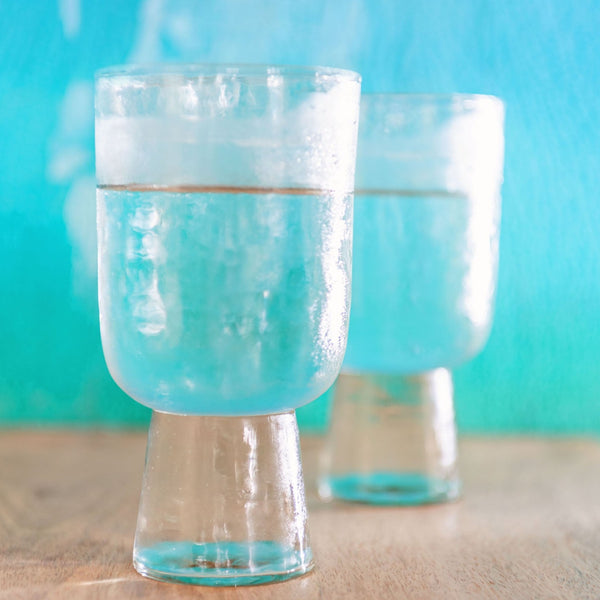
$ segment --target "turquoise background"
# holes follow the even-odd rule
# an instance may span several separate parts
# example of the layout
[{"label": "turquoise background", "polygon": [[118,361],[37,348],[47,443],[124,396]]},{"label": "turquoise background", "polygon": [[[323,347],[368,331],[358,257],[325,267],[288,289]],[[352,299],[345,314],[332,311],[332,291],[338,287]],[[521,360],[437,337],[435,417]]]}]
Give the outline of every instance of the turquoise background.
[{"label": "turquoise background", "polygon": [[[598,181],[600,177],[600,3],[596,1],[532,0],[411,0],[402,2],[363,0],[246,2],[242,0],[48,1],[1,0],[0,11],[0,198],[0,422],[6,424],[135,424],[147,422],[148,412],[123,395],[110,380],[102,359],[96,311],[93,151],[93,71],[107,64],[169,60],[233,62],[308,63],[347,67],[363,73],[363,91],[479,92],[498,95],[506,101],[506,157],[500,268],[496,319],[490,342],[480,356],[456,372],[456,401],[460,428],[470,431],[600,432],[599,322],[600,262]],[[322,399],[301,411],[300,422],[307,428],[323,426],[328,403]]]}]

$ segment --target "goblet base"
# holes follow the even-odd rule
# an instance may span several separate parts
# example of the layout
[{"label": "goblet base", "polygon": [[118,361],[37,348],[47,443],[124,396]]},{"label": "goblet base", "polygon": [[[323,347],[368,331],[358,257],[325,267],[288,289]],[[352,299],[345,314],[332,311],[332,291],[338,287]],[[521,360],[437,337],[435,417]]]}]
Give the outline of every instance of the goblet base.
[{"label": "goblet base", "polygon": [[458,473],[456,431],[453,406],[453,390],[451,373],[441,368],[422,373],[409,375],[341,374],[336,383],[332,421],[326,445],[323,467],[319,483],[319,493],[323,499],[337,499],[381,505],[413,505],[455,500],[460,494],[461,487]]},{"label": "goblet base", "polygon": [[134,556],[134,566],[140,574],[156,580],[210,586],[247,586],[284,581],[305,574],[313,568],[312,556],[310,552],[301,552],[272,541],[259,541],[257,542],[237,542],[202,544],[191,542],[161,543],[140,550]]},{"label": "goblet base", "polygon": [[169,414],[154,411],[150,428],[133,557],[135,568],[140,574],[158,580],[210,586],[228,586],[251,585],[281,581],[304,574],[314,566],[309,542],[297,423],[294,412],[271,415],[228,417],[211,417]]},{"label": "goblet base", "polygon": [[422,474],[414,473],[376,472],[367,474],[349,474],[329,478],[321,485],[320,494],[323,498],[335,498],[346,501],[364,503],[383,506],[388,505],[415,505],[451,501],[457,499],[460,495],[460,482],[433,478]]}]

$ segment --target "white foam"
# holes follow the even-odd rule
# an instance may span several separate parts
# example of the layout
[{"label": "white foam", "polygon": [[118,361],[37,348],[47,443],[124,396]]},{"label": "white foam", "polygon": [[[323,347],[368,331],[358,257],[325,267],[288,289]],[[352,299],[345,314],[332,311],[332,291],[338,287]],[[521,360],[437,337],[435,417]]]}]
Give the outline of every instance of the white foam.
[{"label": "white foam", "polygon": [[353,186],[359,83],[343,80],[306,96],[300,102],[288,91],[284,99],[281,77],[273,75],[259,92],[265,97],[256,98],[251,87],[242,85],[237,79],[216,77],[209,81],[183,80],[182,84],[150,89],[123,88],[118,80],[99,83],[99,108],[96,121],[96,152],[98,181],[103,184],[122,185],[133,183],[219,185],[248,185],[266,187],[308,187],[350,190]]}]

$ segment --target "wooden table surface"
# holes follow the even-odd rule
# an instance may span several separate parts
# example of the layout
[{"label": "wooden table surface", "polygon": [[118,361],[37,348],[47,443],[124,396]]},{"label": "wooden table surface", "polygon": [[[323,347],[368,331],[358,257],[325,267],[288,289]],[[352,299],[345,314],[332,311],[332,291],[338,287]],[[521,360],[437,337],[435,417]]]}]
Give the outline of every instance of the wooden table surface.
[{"label": "wooden table surface", "polygon": [[[99,433],[28,431],[0,431],[0,599],[159,599],[295,600],[322,599],[452,599],[475,598],[546,599],[600,599],[600,443],[592,440],[559,440],[516,438],[464,439],[460,447],[465,498],[458,503],[414,508],[380,508],[343,504],[321,505],[308,485],[312,543],[318,566],[310,575],[283,583],[258,587],[215,589],[154,582],[137,575],[130,563],[146,436],[136,433]],[[319,444],[316,439],[303,440],[306,477],[310,481]]]}]

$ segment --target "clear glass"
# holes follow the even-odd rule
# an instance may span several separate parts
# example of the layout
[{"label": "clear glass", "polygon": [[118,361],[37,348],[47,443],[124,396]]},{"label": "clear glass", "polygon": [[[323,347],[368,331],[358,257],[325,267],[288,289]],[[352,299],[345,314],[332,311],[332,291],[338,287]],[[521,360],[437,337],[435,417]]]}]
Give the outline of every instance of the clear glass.
[{"label": "clear glass", "polygon": [[[312,564],[305,519],[294,409],[315,399],[331,385],[340,369],[346,344],[351,289],[352,199],[360,86],[358,74],[329,68],[216,65],[174,65],[149,68],[115,68],[98,73],[96,79],[96,144],[100,322],[104,355],[113,378],[133,399],[154,409],[134,554],[136,569],[150,577],[211,585],[244,585],[278,580],[306,572]],[[174,506],[186,513],[176,517],[166,509]],[[292,500],[280,491],[294,491]]]},{"label": "clear glass", "polygon": [[495,97],[467,95],[367,95],[362,96],[356,180],[352,307],[348,347],[335,395],[332,422],[321,488],[322,495],[374,503],[412,504],[456,498],[460,490],[450,369],[475,356],[487,341],[491,326],[496,283],[503,160],[503,103]]}]

